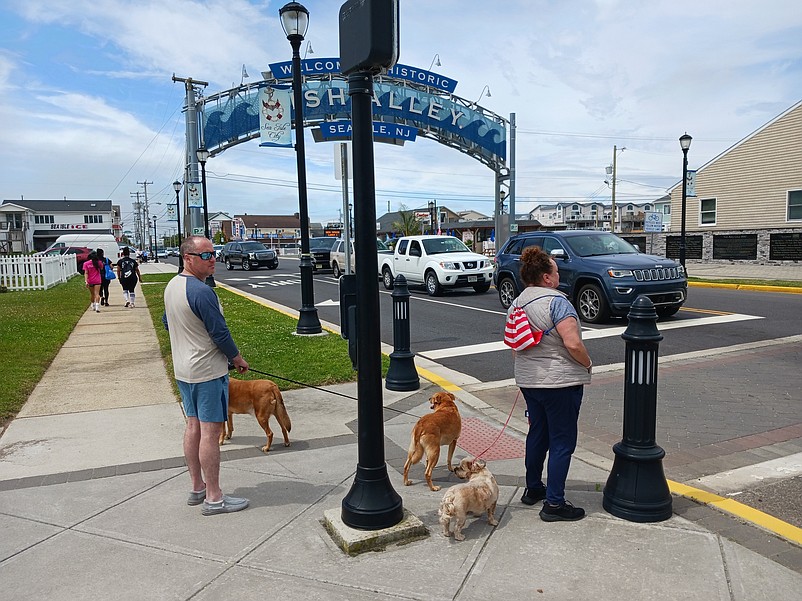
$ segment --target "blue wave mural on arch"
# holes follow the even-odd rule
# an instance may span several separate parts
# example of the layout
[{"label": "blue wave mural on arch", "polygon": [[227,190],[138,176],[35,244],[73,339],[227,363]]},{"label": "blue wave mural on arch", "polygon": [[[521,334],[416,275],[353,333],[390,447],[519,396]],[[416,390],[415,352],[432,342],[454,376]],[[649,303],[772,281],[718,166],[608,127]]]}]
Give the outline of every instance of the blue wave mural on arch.
[{"label": "blue wave mural on arch", "polygon": [[[506,126],[478,111],[455,102],[450,98],[382,81],[374,84],[373,114],[388,122],[396,122],[431,130],[463,147],[492,161],[506,162]],[[202,121],[203,138],[207,147],[211,149],[229,144],[259,132],[258,86],[234,95],[223,95],[205,102]],[[305,116],[307,122],[350,118],[350,101],[345,80],[307,81],[304,86]]]}]

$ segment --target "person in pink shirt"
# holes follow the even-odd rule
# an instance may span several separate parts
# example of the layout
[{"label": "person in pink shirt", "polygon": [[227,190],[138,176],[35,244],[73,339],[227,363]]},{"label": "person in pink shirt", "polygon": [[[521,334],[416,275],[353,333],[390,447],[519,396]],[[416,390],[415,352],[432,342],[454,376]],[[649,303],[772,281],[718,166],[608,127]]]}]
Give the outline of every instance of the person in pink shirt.
[{"label": "person in pink shirt", "polygon": [[101,270],[106,269],[103,263],[99,258],[96,252],[92,251],[89,255],[87,261],[83,264],[83,268],[86,285],[90,292],[90,309],[100,313],[100,300]]}]

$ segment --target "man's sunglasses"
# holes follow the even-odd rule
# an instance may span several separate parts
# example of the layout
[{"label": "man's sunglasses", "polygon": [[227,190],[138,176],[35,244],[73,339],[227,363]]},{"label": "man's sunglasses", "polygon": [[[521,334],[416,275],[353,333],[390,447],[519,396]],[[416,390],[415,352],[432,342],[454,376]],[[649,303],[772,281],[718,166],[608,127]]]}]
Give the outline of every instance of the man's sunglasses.
[{"label": "man's sunglasses", "polygon": [[210,251],[204,251],[206,252],[196,253],[189,252],[185,254],[199,257],[203,260],[205,261],[210,259],[215,256],[215,253]]}]

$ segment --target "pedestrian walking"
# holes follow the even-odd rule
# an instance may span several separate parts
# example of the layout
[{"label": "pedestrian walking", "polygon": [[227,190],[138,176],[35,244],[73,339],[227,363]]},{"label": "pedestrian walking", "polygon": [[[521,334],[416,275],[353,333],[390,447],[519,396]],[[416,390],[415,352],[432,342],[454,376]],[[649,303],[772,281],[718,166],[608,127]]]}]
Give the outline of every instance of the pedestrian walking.
[{"label": "pedestrian walking", "polygon": [[170,280],[164,292],[165,310],[163,321],[169,332],[175,376],[182,399],[186,418],[183,448],[192,483],[192,489],[187,500],[188,505],[202,505],[202,515],[211,515],[240,511],[248,506],[249,500],[223,494],[219,481],[220,457],[219,438],[228,414],[228,380],[229,362],[242,374],[250,368],[241,355],[231,335],[215,291],[204,283],[215,271],[215,254],[211,241],[201,236],[191,236],[184,241],[179,251],[183,257],[184,271]]},{"label": "pedestrian walking", "polygon": [[[521,255],[520,276],[526,287],[512,304],[509,313],[519,306],[524,310],[531,327],[544,333],[539,343],[524,350],[514,352],[514,372],[516,384],[520,388],[526,402],[530,424],[526,440],[526,487],[521,500],[523,504],[534,505],[537,501],[545,500],[539,516],[545,521],[574,521],[584,518],[585,510],[574,506],[565,499],[565,484],[577,438],[577,423],[585,384],[590,384],[592,362],[582,340],[579,319],[575,310],[565,295],[557,290],[559,283],[559,273],[555,260],[538,247],[530,246]],[[548,452],[547,485],[542,480],[544,463]]]},{"label": "pedestrian walking", "polygon": [[135,288],[137,283],[142,281],[142,278],[137,261],[130,257],[130,249],[126,246],[122,252],[123,256],[117,263],[117,275],[120,283],[123,289],[123,295],[125,302],[125,307],[135,308]]},{"label": "pedestrian walking", "polygon": [[102,280],[101,273],[104,268],[104,264],[100,261],[96,252],[92,251],[84,263],[82,268],[84,272],[85,284],[89,290],[90,296],[90,309],[100,313],[100,288]]},{"label": "pedestrian walking", "polygon": [[105,257],[105,253],[102,248],[98,248],[96,251],[98,258],[103,265],[103,269],[101,271],[101,283],[99,292],[100,302],[100,306],[109,306],[108,300],[109,298],[109,286],[111,279],[106,276],[111,272],[112,262],[108,257]]}]

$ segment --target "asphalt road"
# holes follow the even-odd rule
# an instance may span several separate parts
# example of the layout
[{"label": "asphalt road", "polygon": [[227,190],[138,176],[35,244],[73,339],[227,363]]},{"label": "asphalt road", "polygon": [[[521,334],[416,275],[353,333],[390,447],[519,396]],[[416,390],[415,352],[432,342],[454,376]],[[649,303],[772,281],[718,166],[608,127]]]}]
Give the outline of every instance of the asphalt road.
[{"label": "asphalt road", "polygon": [[[512,378],[512,365],[505,347],[500,344],[505,312],[501,306],[494,288],[484,294],[478,294],[469,289],[450,291],[439,297],[429,297],[422,288],[412,289],[410,298],[411,349],[414,353],[428,357],[447,367],[470,375],[483,382]],[[701,351],[802,334],[802,295],[690,287],[687,303],[676,316],[658,321],[658,326],[664,337],[659,350],[661,356]],[[216,280],[293,308],[300,308],[300,281],[297,259],[282,257],[278,269],[245,272],[239,269],[228,271],[221,263],[217,263]],[[626,318],[617,318],[601,326],[584,326],[583,337],[596,366],[620,363],[624,355],[624,343],[620,336],[627,324]],[[314,298],[320,319],[339,324],[339,287],[337,281],[329,271],[314,275]],[[381,341],[393,345],[392,311],[392,295],[380,285]],[[476,345],[495,344],[494,351]]]}]

